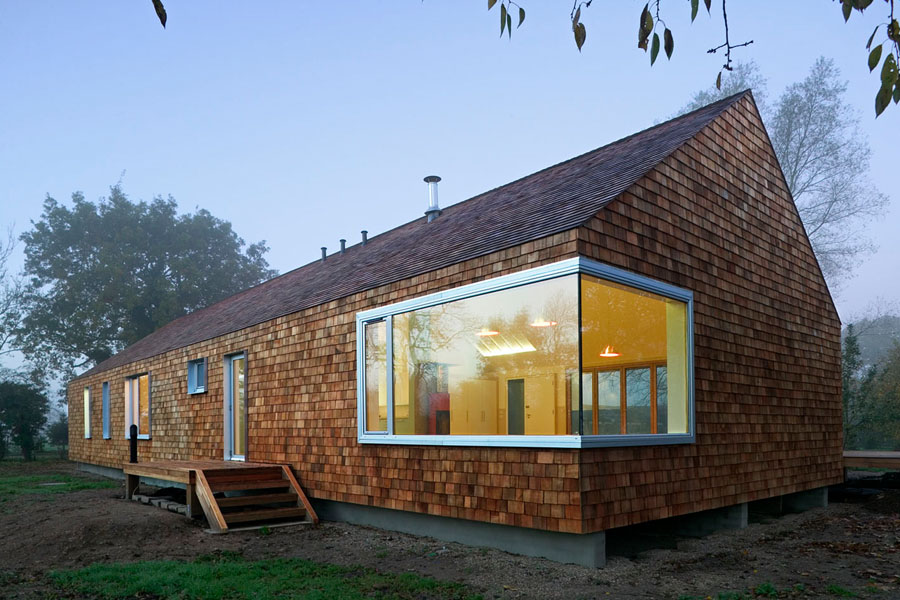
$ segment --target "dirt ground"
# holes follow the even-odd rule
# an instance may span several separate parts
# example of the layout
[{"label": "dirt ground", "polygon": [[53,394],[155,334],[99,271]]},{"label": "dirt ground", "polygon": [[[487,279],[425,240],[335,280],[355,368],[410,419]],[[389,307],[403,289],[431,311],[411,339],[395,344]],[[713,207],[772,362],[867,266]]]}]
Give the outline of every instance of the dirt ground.
[{"label": "dirt ground", "polygon": [[[706,598],[723,592],[757,590],[761,597],[771,583],[779,597],[824,598],[853,594],[865,598],[900,598],[900,490],[886,490],[863,502],[833,503],[827,508],[773,518],[753,518],[748,529],[718,533],[701,539],[669,538],[654,541],[658,547],[630,556],[622,555],[617,543],[608,543],[608,565],[602,569],[592,569],[381,530],[338,523],[274,528],[266,534],[254,530],[215,536],[204,532],[202,522],[192,522],[177,514],[124,499],[122,489],[98,489],[59,494],[17,495],[0,502],[0,598],[43,598],[51,589],[42,577],[49,570],[75,568],[98,562],[124,562],[155,559],[190,559],[203,554],[227,551],[241,553],[245,558],[298,557],[338,564],[358,564],[389,572],[408,572],[463,583],[486,598]],[[20,473],[74,473],[69,463],[41,463]]]}]

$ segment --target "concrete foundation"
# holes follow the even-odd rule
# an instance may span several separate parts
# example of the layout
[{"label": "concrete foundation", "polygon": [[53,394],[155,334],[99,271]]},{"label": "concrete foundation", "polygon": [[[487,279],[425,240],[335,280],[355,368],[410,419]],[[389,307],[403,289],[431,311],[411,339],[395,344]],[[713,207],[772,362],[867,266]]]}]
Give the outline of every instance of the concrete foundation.
[{"label": "concrete foundation", "polygon": [[595,568],[604,566],[606,562],[606,539],[605,532],[582,534],[561,533],[472,521],[331,501],[313,500],[315,510],[322,520],[341,521],[429,537],[476,546],[497,548],[512,553],[546,558],[563,563],[571,563]]},{"label": "concrete foundation", "polygon": [[815,508],[823,508],[828,506],[828,487],[821,487],[813,489],[782,496],[783,508],[784,512],[801,512]]}]

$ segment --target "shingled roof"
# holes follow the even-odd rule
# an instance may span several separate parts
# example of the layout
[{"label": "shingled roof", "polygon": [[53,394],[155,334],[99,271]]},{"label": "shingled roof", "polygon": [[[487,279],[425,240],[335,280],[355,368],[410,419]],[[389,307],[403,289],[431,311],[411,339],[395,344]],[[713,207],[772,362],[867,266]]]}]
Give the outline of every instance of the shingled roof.
[{"label": "shingled roof", "polygon": [[225,334],[382,285],[401,280],[578,227],[584,223],[733,104],[750,92],[745,91],[645,130],[444,209],[440,217],[430,225],[423,217],[370,239],[364,247],[360,243],[322,261],[313,262],[175,320],[84,373],[83,377]]}]

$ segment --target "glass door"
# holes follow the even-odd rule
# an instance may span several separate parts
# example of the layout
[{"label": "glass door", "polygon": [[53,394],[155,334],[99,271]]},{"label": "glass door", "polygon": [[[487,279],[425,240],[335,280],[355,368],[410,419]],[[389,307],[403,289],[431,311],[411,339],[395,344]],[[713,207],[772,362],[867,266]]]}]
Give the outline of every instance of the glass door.
[{"label": "glass door", "polygon": [[225,460],[244,460],[246,455],[247,435],[247,425],[246,388],[245,381],[246,361],[244,353],[226,357],[225,414]]}]

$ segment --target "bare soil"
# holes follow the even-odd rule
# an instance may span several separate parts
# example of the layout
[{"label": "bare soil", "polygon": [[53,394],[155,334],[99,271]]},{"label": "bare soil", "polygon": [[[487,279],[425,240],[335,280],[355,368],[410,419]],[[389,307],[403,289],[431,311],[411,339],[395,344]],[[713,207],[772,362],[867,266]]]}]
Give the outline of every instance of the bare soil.
[{"label": "bare soil", "polygon": [[[168,511],[123,499],[123,489],[105,489],[56,494],[18,495],[0,501],[0,598],[41,598],[56,592],[43,576],[51,570],[76,568],[99,562],[127,562],[158,559],[190,559],[209,553],[236,552],[248,559],[298,557],[342,565],[361,565],[387,572],[408,572],[463,583],[486,598],[707,598],[728,591],[762,593],[774,588],[780,598],[839,598],[844,591],[863,598],[900,598],[900,490],[885,490],[862,502],[833,503],[827,508],[777,517],[756,517],[745,530],[720,532],[701,539],[620,535],[608,542],[608,565],[602,569],[592,569],[371,528],[335,523],[213,535],[204,531],[205,524]],[[1,468],[0,475],[77,472],[69,463],[51,462]],[[635,554],[636,541],[651,548]]]}]

